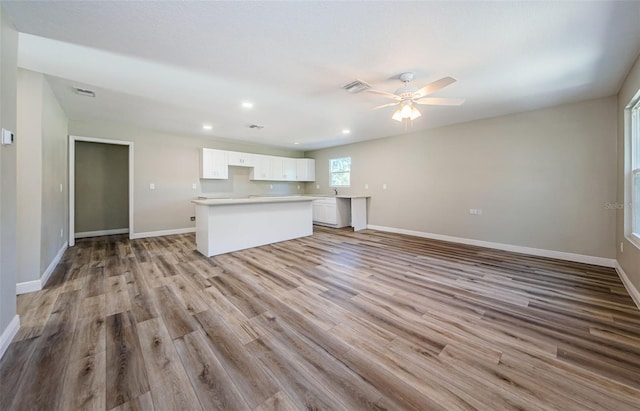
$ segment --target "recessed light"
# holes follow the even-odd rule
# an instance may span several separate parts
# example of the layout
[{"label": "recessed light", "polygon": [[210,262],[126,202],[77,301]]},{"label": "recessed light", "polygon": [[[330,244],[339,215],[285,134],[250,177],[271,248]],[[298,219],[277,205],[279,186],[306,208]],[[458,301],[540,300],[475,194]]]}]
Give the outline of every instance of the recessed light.
[{"label": "recessed light", "polygon": [[348,129],[343,129],[342,132],[342,134],[350,134],[351,131]]},{"label": "recessed light", "polygon": [[248,109],[253,108],[254,104],[252,102],[246,101],[242,103],[242,107]]},{"label": "recessed light", "polygon": [[297,142],[292,143],[295,145],[299,145],[301,143]]},{"label": "recessed light", "polygon": [[206,131],[212,130],[213,126],[209,124],[203,124],[202,127],[203,130],[208,130]]}]

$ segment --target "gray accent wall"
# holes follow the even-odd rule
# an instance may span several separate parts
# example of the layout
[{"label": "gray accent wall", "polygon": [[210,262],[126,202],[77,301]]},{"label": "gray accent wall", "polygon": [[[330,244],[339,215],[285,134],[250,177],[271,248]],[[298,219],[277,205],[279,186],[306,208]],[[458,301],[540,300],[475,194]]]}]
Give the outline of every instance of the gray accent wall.
[{"label": "gray accent wall", "polygon": [[[307,184],[307,193],[330,193],[328,167],[330,158],[352,156],[351,187],[338,190],[342,194],[370,194],[368,223],[374,225],[504,244],[608,258],[615,258],[615,210],[607,209],[604,204],[616,202],[616,98],[610,97],[516,114],[481,120],[382,139],[309,152],[305,156],[316,159],[316,183]],[[418,121],[429,121],[428,107]],[[470,215],[469,209],[482,209],[482,215]]]},{"label": "gray accent wall", "polygon": [[[0,146],[0,336],[4,333],[10,323],[16,315],[16,274],[17,270],[16,247],[16,216],[17,212],[16,189],[17,148],[20,137],[18,133],[14,145]],[[17,62],[18,34],[0,4],[0,127],[16,132],[17,124]]]},{"label": "gray accent wall", "polygon": [[[631,200],[630,196],[625,196],[625,177],[630,174],[630,168],[631,148],[625,138],[625,108],[640,89],[640,55],[639,55],[623,83],[618,95],[617,105],[618,113],[617,119],[618,127],[617,143],[619,148],[618,153],[617,182],[618,194],[617,203],[625,206],[617,212],[616,256],[619,263],[636,289],[640,293],[640,249],[624,238],[625,234],[630,232],[631,218],[629,211]],[[624,243],[624,252],[620,251],[619,243]],[[627,220],[625,225],[625,212],[627,212]]]},{"label": "gray accent wall", "polygon": [[[228,197],[253,194],[292,194],[298,192],[298,183],[288,183],[250,182],[248,178],[248,169],[233,170],[239,167],[230,167],[230,180],[215,181],[199,179],[199,150],[204,147],[244,152],[293,157],[303,157],[301,152],[268,147],[217,138],[175,135],[140,129],[124,124],[109,122],[70,120],[69,125],[69,133],[75,136],[134,142],[134,225],[133,234],[195,228],[195,223],[190,220],[190,216],[195,216],[195,207],[190,201],[203,194],[220,197]],[[300,184],[300,193],[304,190],[304,185]],[[155,190],[149,189],[153,182]]]},{"label": "gray accent wall", "polygon": [[75,233],[120,229],[128,229],[129,225],[129,158],[129,146],[76,141],[75,149]]},{"label": "gray accent wall", "polygon": [[18,146],[17,179],[18,183],[17,194],[17,257],[18,261],[17,283],[23,283],[39,280],[66,245],[68,221],[67,160],[67,118],[43,74],[19,68],[18,73],[18,90],[17,131],[20,136],[20,142]]}]

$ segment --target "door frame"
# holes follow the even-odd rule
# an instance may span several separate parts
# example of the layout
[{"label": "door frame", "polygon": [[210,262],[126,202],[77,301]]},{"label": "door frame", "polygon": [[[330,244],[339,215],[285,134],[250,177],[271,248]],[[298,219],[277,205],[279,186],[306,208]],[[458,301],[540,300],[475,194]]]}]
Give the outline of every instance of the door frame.
[{"label": "door frame", "polygon": [[75,246],[75,143],[79,141],[106,144],[123,145],[128,146],[128,171],[129,197],[128,201],[129,215],[129,239],[133,235],[134,229],[134,188],[134,143],[129,141],[85,137],[69,135],[69,231],[68,246]]}]

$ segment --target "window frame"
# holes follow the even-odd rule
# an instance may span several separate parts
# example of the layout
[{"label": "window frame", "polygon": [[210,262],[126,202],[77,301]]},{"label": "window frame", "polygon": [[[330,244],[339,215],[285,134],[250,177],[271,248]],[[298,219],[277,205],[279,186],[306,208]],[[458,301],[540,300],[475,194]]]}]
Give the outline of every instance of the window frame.
[{"label": "window frame", "polygon": [[[629,168],[625,167],[626,171],[625,176],[629,180],[624,182],[627,189],[625,191],[624,220],[624,226],[625,238],[638,249],[640,250],[640,206],[635,199],[640,197],[640,192],[636,193],[634,183],[636,178],[640,180],[640,89],[638,92],[627,106],[625,116],[625,128],[628,127],[625,138],[629,137],[625,145],[630,151],[629,155],[625,156],[628,162]],[[638,212],[636,214],[636,208],[638,208]]]},{"label": "window frame", "polygon": [[[640,198],[640,193],[636,193],[634,183],[636,178],[640,179],[640,95],[636,98],[634,103],[630,104],[630,112],[631,116],[630,123],[630,136],[629,147],[631,151],[630,160],[630,165],[629,182],[627,187],[629,187],[630,223],[627,239],[638,248],[640,249],[640,205],[636,203],[636,198]],[[638,208],[638,213],[635,212]]]},{"label": "window frame", "polygon": [[[333,188],[347,188],[351,186],[351,178],[352,160],[351,156],[345,156],[339,157],[329,159],[329,186]],[[332,171],[332,162],[338,160],[342,160],[344,159],[349,159],[349,169],[341,171]],[[345,185],[337,185],[333,184],[333,176],[337,174],[347,174],[348,178],[349,184]]]}]

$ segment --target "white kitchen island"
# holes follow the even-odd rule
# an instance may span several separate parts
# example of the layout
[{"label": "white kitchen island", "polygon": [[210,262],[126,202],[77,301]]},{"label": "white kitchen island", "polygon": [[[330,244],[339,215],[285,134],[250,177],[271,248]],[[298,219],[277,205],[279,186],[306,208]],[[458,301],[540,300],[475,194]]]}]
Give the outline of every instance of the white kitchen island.
[{"label": "white kitchen island", "polygon": [[283,197],[256,197],[232,199],[205,199],[193,200],[196,206],[196,247],[199,252],[208,257],[258,246],[312,235],[313,231],[311,202],[318,198],[305,196],[285,196]]}]

